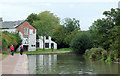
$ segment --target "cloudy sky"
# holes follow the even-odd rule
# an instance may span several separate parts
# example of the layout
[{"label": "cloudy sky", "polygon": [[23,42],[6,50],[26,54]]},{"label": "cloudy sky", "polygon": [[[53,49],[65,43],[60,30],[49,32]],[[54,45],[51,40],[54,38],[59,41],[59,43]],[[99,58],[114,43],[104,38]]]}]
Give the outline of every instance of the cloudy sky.
[{"label": "cloudy sky", "polygon": [[89,29],[89,25],[90,27],[94,21],[95,20],[99,18],[105,17],[102,15],[103,11],[111,10],[109,9],[113,8],[117,8],[118,6],[118,1],[120,0],[0,0],[0,17],[2,17],[4,21],[12,21],[21,20],[25,20],[29,14],[33,13],[37,13],[37,14],[44,11],[50,11],[59,17],[61,20],[67,17],[71,18],[75,18],[79,20],[80,20],[81,29],[83,30],[87,30]]}]

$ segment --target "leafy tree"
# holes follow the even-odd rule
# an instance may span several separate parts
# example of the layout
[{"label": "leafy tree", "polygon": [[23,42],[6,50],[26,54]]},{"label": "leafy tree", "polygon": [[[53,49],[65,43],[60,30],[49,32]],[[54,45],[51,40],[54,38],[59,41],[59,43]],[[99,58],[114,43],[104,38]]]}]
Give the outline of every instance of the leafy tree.
[{"label": "leafy tree", "polygon": [[93,24],[90,28],[90,31],[93,36],[94,40],[94,41],[96,44],[94,45],[101,46],[105,49],[108,50],[110,50],[111,48],[114,49],[112,47],[114,43],[115,45],[113,46],[117,46],[118,45],[114,42],[119,42],[117,35],[118,32],[120,32],[116,30],[119,28],[120,24],[120,9],[119,8],[113,9],[113,7],[110,11],[106,11],[102,14],[105,15],[105,18],[99,19],[96,21],[95,20]]},{"label": "leafy tree", "polygon": [[[28,19],[27,17],[28,21],[30,21],[37,29],[37,38],[39,38],[39,36],[43,36],[43,44],[44,44],[45,44],[44,41],[44,36],[46,36],[51,35],[53,31],[57,26],[58,24],[59,26],[59,18],[55,15],[49,11],[45,11],[38,14],[39,15],[35,14],[30,14],[32,15],[28,16]],[[44,49],[44,45],[43,46],[43,50]]]},{"label": "leafy tree", "polygon": [[92,40],[89,34],[90,33],[84,32],[79,32],[79,34],[78,32],[72,40],[70,46],[73,52],[77,54],[84,54],[86,49],[88,49],[92,48]]},{"label": "leafy tree", "polygon": [[80,26],[79,22],[81,21],[74,19],[76,18],[70,19],[72,18],[65,18],[63,24],[65,27],[67,33],[69,33],[75,30],[76,28],[76,30],[80,30]]},{"label": "leafy tree", "polygon": [[10,33],[6,31],[2,32],[2,48],[8,48],[12,45],[14,45],[15,50],[16,52],[16,50],[19,46],[20,45],[22,44],[22,40],[18,33]]},{"label": "leafy tree", "polygon": [[38,16],[36,16],[38,15],[33,13],[31,14],[27,17],[27,21],[31,24],[33,24],[34,21],[39,20]]},{"label": "leafy tree", "polygon": [[65,29],[65,33],[66,37],[64,39],[64,43],[67,44],[65,45],[69,47],[70,45],[70,43],[75,34],[80,30],[80,27],[79,20],[76,20],[74,17],[73,19],[69,18],[65,18],[63,22],[64,27]]},{"label": "leafy tree", "polygon": [[110,47],[111,50],[114,50],[119,51],[119,57],[120,55],[120,47],[119,49],[120,43],[120,30],[119,32],[120,26],[116,26],[109,31],[111,34],[109,42],[110,41],[111,42]]},{"label": "leafy tree", "polygon": [[62,25],[58,25],[60,26],[56,28],[53,33],[52,38],[54,39],[58,46],[58,48],[65,48],[66,46],[66,44],[64,42],[64,38],[66,37],[66,33],[64,32],[66,32],[64,26]]},{"label": "leafy tree", "polygon": [[75,30],[71,32],[65,35],[67,36],[64,38],[65,45],[66,44],[70,46],[70,43],[72,39],[73,39],[76,34],[77,32],[78,34],[78,30]]}]

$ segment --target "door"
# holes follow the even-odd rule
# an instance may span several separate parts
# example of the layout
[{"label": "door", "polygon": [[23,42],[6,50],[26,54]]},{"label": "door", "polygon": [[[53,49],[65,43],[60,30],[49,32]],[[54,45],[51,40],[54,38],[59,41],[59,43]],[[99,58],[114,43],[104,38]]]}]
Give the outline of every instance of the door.
[{"label": "door", "polygon": [[51,43],[51,50],[53,48],[54,50],[54,43]]},{"label": "door", "polygon": [[39,42],[36,42],[36,48],[39,48]]},{"label": "door", "polygon": [[28,45],[23,45],[24,51],[28,51]]}]

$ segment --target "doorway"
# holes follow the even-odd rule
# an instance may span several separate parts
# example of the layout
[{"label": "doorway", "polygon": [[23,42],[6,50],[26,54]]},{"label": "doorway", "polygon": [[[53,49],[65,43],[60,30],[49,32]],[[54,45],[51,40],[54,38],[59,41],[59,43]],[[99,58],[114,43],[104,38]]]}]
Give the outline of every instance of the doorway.
[{"label": "doorway", "polygon": [[36,42],[36,48],[39,48],[39,42]]},{"label": "doorway", "polygon": [[53,48],[54,50],[54,43],[51,43],[51,50]]},{"label": "doorway", "polygon": [[28,45],[23,45],[24,51],[28,51]]}]

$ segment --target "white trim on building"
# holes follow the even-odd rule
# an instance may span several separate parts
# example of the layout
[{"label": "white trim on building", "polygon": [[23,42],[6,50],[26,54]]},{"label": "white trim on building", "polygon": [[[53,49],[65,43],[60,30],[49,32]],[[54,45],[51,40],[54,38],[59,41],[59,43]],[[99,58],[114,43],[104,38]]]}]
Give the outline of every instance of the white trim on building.
[{"label": "white trim on building", "polygon": [[[57,43],[56,43],[53,41],[52,41],[50,36],[48,36],[48,39],[45,35],[44,39],[45,43],[44,48],[47,49],[51,49],[53,47],[55,49],[57,49]],[[37,48],[39,48],[43,49],[43,36],[40,36],[38,40],[37,41]]]}]

